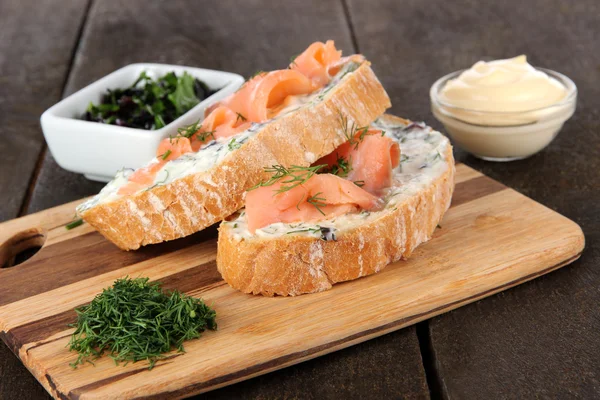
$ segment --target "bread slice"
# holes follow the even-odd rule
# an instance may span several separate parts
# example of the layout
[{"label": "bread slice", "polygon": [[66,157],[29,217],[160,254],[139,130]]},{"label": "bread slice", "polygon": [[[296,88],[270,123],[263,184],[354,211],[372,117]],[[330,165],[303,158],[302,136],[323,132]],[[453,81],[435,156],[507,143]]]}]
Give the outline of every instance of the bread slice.
[{"label": "bread slice", "polygon": [[[203,229],[223,219],[243,207],[246,190],[262,181],[265,177],[264,167],[275,164],[307,166],[322,156],[332,151],[345,140],[339,121],[340,112],[359,125],[367,125],[390,106],[390,99],[367,62],[350,61],[334,78],[331,84],[311,95],[314,100],[296,110],[292,111],[261,124],[256,124],[247,131],[233,137],[238,144],[207,170],[185,174],[181,178],[160,184],[130,196],[118,196],[115,191],[128,180],[124,172],[105,187],[100,194],[77,208],[79,216],[123,250],[133,250],[145,245],[180,238]],[[226,142],[213,143],[221,149],[225,149],[232,138],[228,138]]]},{"label": "bread slice", "polygon": [[219,272],[232,287],[246,293],[254,294],[291,296],[328,290],[336,283],[355,279],[378,272],[388,264],[402,258],[407,259],[418,245],[428,240],[450,205],[453,192],[455,171],[452,147],[446,137],[424,125],[411,123],[400,118],[387,115],[374,122],[375,127],[386,130],[386,134],[399,142],[403,160],[394,176],[398,184],[387,191],[385,207],[379,211],[357,213],[314,223],[286,224],[278,223],[258,230],[251,235],[245,226],[246,220],[243,212],[220,225],[219,230],[217,263]]}]

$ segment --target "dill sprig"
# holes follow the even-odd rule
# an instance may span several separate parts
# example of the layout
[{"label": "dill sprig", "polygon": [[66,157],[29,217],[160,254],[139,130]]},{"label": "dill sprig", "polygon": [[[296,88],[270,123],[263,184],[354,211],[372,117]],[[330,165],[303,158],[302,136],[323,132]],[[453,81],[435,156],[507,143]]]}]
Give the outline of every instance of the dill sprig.
[{"label": "dill sprig", "polygon": [[207,131],[199,132],[196,134],[196,138],[201,142],[205,142],[210,137],[212,137],[212,140],[216,140],[215,136],[214,135],[215,131],[214,130],[212,131]]},{"label": "dill sprig", "polygon": [[336,163],[330,166],[326,172],[336,175],[340,177],[347,177],[352,170],[352,158],[350,157],[347,159],[342,156],[341,157],[338,153]]},{"label": "dill sprig", "polygon": [[216,313],[200,299],[188,296],[177,291],[167,292],[162,290],[159,283],[149,282],[149,278],[141,278],[131,279],[127,277],[116,281],[112,287],[104,289],[90,304],[75,310],[77,314],[77,322],[71,326],[77,327],[69,343],[69,350],[79,352],[78,359],[70,365],[75,368],[80,364],[93,361],[106,353],[118,364],[145,360],[149,361],[149,369],[168,352],[175,348],[180,352],[184,352],[183,341],[200,337],[200,333],[207,329],[215,330],[217,326],[215,321]]},{"label": "dill sprig", "polygon": [[189,139],[190,138],[200,130],[202,126],[200,119],[199,120],[189,125],[183,126],[177,129],[177,136],[184,137]]},{"label": "dill sprig", "polygon": [[326,199],[323,197],[318,196],[323,194],[321,193],[323,192],[318,192],[312,196],[307,199],[307,202],[312,205],[323,215],[325,215],[325,214],[321,208],[327,206],[327,203],[325,203]]},{"label": "dill sprig", "polygon": [[65,228],[68,230],[70,230],[83,224],[83,220],[81,219],[75,219],[75,220],[66,225]]},{"label": "dill sprig", "polygon": [[[201,121],[199,120],[191,124],[177,129],[177,135],[174,139],[176,140],[182,137],[190,139],[194,136],[200,141],[205,142],[210,136],[215,141],[214,132],[216,131],[201,131],[202,127]],[[173,139],[171,137],[171,142]]]},{"label": "dill sprig", "polygon": [[166,152],[159,156],[162,160],[166,160],[172,152],[170,149],[166,151]]},{"label": "dill sprig", "polygon": [[272,165],[274,166],[264,168],[265,172],[272,174],[271,178],[252,187],[248,191],[256,189],[260,187],[270,186],[281,180],[282,186],[275,192],[278,194],[292,189],[304,183],[322,169],[328,166],[325,164],[315,166],[305,167],[294,165],[288,168],[281,165]]},{"label": "dill sprig", "polygon": [[247,118],[245,116],[238,112],[236,112],[237,117],[236,120],[236,124],[240,119],[243,122],[247,121]]},{"label": "dill sprig", "polygon": [[229,151],[233,151],[240,148],[242,144],[243,143],[237,142],[235,138],[233,138],[228,144],[228,149]]},{"label": "dill sprig", "polygon": [[350,125],[347,118],[342,112],[338,110],[339,118],[339,123],[345,137],[350,145],[357,149],[359,145],[364,139],[368,133],[369,127],[365,126],[359,127],[353,120]]}]

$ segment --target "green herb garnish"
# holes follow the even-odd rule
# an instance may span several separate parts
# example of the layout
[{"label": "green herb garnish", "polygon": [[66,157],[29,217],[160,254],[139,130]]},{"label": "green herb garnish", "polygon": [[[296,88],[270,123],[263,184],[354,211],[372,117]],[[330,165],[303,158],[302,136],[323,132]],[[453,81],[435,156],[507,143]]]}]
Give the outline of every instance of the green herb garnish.
[{"label": "green herb garnish", "polygon": [[260,187],[270,186],[282,179],[283,185],[276,192],[276,194],[290,190],[304,183],[323,168],[327,167],[326,163],[318,166],[304,167],[294,165],[288,168],[281,165],[274,165],[271,167],[264,167],[265,172],[272,174],[272,177],[268,180],[248,189],[248,191],[256,189]]},{"label": "green herb garnish", "polygon": [[366,136],[368,132],[369,128],[368,126],[358,127],[354,121],[350,124],[348,123],[348,119],[342,112],[338,110],[339,118],[339,123],[345,137],[350,145],[357,149],[359,144],[363,141]]},{"label": "green herb garnish", "polygon": [[180,352],[184,352],[183,341],[200,337],[200,333],[207,329],[214,330],[218,327],[215,321],[216,313],[201,300],[176,291],[166,292],[162,290],[159,283],[149,282],[149,278],[141,278],[131,279],[127,277],[116,281],[114,285],[96,296],[90,304],[75,310],[77,314],[76,328],[69,343],[69,350],[79,352],[77,360],[70,365],[74,368],[85,362],[91,362],[107,353],[117,364],[147,360],[151,370],[157,361],[165,357],[164,354],[175,348]]},{"label": "green herb garnish", "polygon": [[174,72],[170,72],[154,81],[144,70],[138,78],[129,88],[108,90],[99,104],[91,103],[83,116],[85,120],[149,130],[159,129],[173,121],[188,111],[200,102],[214,93],[205,83],[184,72],[182,76],[177,76]]},{"label": "green herb garnish", "polygon": [[83,220],[81,219],[76,219],[65,226],[66,229],[69,230],[70,230],[83,224]]},{"label": "green herb garnish", "polygon": [[236,124],[240,119],[242,122],[247,121],[247,118],[240,113],[238,112],[236,112],[237,117],[236,120]]},{"label": "green herb garnish", "polygon": [[201,129],[202,125],[200,120],[199,120],[189,125],[188,125],[178,128],[177,133],[179,134],[176,136],[184,137],[189,139]]},{"label": "green herb garnish", "polygon": [[229,151],[233,151],[240,148],[242,144],[242,143],[237,142],[235,138],[228,143],[228,147]]},{"label": "green herb garnish", "polygon": [[347,159],[342,156],[338,154],[337,159],[335,164],[328,168],[327,172],[336,175],[340,177],[347,177],[352,170],[352,161],[351,156]]},{"label": "green herb garnish", "polygon": [[166,160],[172,152],[171,150],[167,150],[167,151],[160,156],[159,156],[162,160]]},{"label": "green herb garnish", "polygon": [[308,198],[307,202],[312,205],[323,215],[325,215],[321,208],[327,206],[326,202],[325,204],[326,199],[323,197],[319,197],[322,193],[323,192],[319,192],[314,195]]},{"label": "green herb garnish", "polygon": [[365,181],[363,180],[356,180],[358,181],[353,181],[354,184],[359,187],[363,187],[365,185]]}]

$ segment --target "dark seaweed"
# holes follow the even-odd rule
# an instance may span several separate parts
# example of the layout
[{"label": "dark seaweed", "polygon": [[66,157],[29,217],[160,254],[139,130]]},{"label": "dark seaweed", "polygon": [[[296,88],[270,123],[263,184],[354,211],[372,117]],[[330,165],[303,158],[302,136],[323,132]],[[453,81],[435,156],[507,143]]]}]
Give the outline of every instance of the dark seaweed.
[{"label": "dark seaweed", "polygon": [[90,103],[87,110],[81,118],[85,120],[120,126],[149,130],[159,129],[173,121],[188,111],[201,101],[214,94],[217,90],[212,90],[203,82],[185,72],[182,76],[177,77],[173,71],[155,80],[147,76],[146,72],[142,72],[139,77],[130,87],[123,89],[108,89],[99,104]]}]

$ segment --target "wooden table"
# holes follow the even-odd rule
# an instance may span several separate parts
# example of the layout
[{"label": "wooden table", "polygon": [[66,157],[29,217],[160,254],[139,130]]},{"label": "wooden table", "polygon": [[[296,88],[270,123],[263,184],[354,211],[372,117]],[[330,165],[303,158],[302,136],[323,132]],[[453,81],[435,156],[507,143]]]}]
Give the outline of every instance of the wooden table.
[{"label": "wooden table", "polygon": [[[314,40],[333,39],[346,53],[361,52],[368,56],[392,99],[394,113],[439,127],[429,110],[428,88],[438,76],[470,65],[481,57],[500,58],[526,53],[533,64],[556,69],[572,78],[580,89],[578,111],[548,149],[527,160],[504,164],[482,162],[457,149],[456,158],[578,222],[586,233],[587,247],[580,260],[551,274],[422,323],[339,352],[200,396],[204,398],[509,398],[591,398],[600,396],[600,163],[600,3],[596,0],[571,2],[558,0],[504,1],[488,5],[478,1],[410,0],[397,1],[321,0],[274,2],[268,0],[147,2],[142,0],[114,1],[70,0],[0,0],[0,203],[0,220],[6,220],[96,193],[102,186],[58,167],[46,147],[38,121],[42,112],[60,99],[121,66],[135,62],[162,62],[234,71],[249,77],[255,70],[281,67]],[[49,396],[3,344],[0,348],[0,399],[37,399]]]}]

